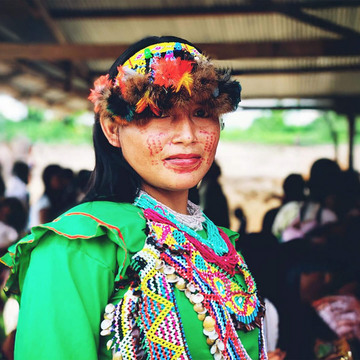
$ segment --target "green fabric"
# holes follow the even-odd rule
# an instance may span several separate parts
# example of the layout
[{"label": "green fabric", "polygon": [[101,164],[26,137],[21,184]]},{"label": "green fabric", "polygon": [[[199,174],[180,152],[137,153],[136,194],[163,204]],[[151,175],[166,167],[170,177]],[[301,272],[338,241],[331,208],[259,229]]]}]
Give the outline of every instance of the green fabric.
[{"label": "green fabric", "polygon": [[[20,313],[15,348],[15,359],[41,360],[50,358],[54,360],[73,360],[111,359],[111,352],[106,350],[106,337],[99,338],[100,324],[105,306],[109,302],[117,303],[122,297],[125,290],[113,294],[114,282],[125,275],[127,268],[134,253],[142,249],[145,239],[145,220],[141,210],[133,205],[108,202],[95,202],[80,205],[72,209],[54,222],[36,227],[29,236],[20,241],[3,260],[13,267],[14,274],[9,281],[9,292],[21,293],[20,300]],[[205,337],[202,332],[202,324],[185,295],[176,289],[175,295],[191,355],[195,359],[212,359]],[[248,333],[237,332],[252,359],[259,359],[258,338],[259,331],[257,329]],[[233,241],[237,234],[229,230],[224,229]],[[124,241],[119,236],[120,230]]]}]

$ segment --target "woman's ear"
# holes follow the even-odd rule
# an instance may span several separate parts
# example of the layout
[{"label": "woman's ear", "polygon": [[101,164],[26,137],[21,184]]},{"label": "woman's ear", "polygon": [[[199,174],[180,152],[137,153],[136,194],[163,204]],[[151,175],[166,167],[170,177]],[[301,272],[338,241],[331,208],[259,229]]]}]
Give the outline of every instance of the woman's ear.
[{"label": "woman's ear", "polygon": [[102,117],[101,115],[100,120],[100,124],[103,132],[108,141],[112,146],[121,148],[121,146],[118,134],[119,126],[116,122],[107,117]]}]

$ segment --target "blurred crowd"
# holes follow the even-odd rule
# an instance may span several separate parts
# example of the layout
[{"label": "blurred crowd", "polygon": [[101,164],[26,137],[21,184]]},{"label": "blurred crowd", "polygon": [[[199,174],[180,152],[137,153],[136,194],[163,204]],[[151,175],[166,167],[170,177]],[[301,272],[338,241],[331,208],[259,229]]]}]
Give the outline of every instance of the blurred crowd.
[{"label": "blurred crowd", "polygon": [[[33,202],[30,198],[28,187],[31,177],[31,168],[25,161],[16,161],[12,167],[11,175],[5,182],[0,170],[0,256],[4,255],[9,247],[30,231],[31,227],[37,225],[51,221],[73,206],[82,201],[86,191],[86,187],[92,173],[87,170],[81,170],[76,174],[70,169],[62,167],[56,164],[50,164],[43,171],[42,176],[44,191],[40,198]],[[0,302],[0,344],[3,344],[0,359],[13,359],[13,336],[17,323],[18,303],[13,299],[7,299],[3,291],[1,291]],[[0,286],[3,290],[10,271],[0,262]]]},{"label": "blurred crowd", "polygon": [[56,164],[51,164],[45,167],[42,174],[42,179],[44,187],[44,191],[40,198],[31,202],[28,187],[29,182],[31,178],[31,167],[22,161],[16,161],[13,166],[11,175],[5,184],[4,180],[0,172],[0,218],[2,229],[1,234],[8,232],[8,239],[5,235],[0,238],[1,250],[6,249],[14,240],[14,229],[16,232],[16,238],[23,235],[34,226],[51,221],[59,215],[81,201],[85,193],[87,184],[92,173],[88,170],[82,170],[75,174],[70,168],[63,168]]},{"label": "blurred crowd", "polygon": [[267,315],[276,319],[268,324],[269,341],[270,359],[294,359],[360,359],[360,339],[360,263],[358,259],[360,251],[360,187],[359,174],[352,170],[342,171],[336,162],[329,159],[319,159],[311,166],[309,178],[306,182],[300,174],[291,174],[283,181],[283,194],[281,206],[270,210],[265,214],[261,231],[256,233],[246,233],[246,210],[236,209],[236,215],[241,223],[239,231],[241,235],[236,245],[245,258],[257,282],[261,295],[273,305]]},{"label": "blurred crowd", "polygon": [[[360,248],[360,180],[358,172],[341,170],[337,163],[328,159],[319,159],[311,167],[308,181],[299,174],[291,174],[284,179],[281,205],[268,211],[264,216],[261,231],[252,234],[247,231],[246,210],[240,207],[235,210],[235,216],[240,220],[239,239],[235,246],[243,255],[258,285],[260,295],[265,299],[267,311],[265,319],[266,335],[270,360],[295,359],[360,359],[359,345],[360,341],[360,263],[358,259]],[[29,197],[28,185],[31,178],[31,167],[21,160],[13,164],[11,176],[5,181],[0,175],[0,254],[4,254],[7,248],[28,232],[32,226],[48,222],[83,200],[91,172],[83,169],[77,173],[55,164],[48,165],[42,172],[44,191],[40,198],[35,201]],[[228,203],[219,181],[221,170],[216,161],[199,186],[190,190],[190,199],[201,206],[204,211],[217,225],[226,227],[230,225]],[[11,359],[11,352],[7,354],[7,348],[12,348],[10,335],[16,327],[14,304],[7,301],[3,295],[0,299],[0,311],[4,310],[0,323],[0,340],[3,344],[3,359]],[[4,287],[9,271],[1,265],[1,286]]]}]

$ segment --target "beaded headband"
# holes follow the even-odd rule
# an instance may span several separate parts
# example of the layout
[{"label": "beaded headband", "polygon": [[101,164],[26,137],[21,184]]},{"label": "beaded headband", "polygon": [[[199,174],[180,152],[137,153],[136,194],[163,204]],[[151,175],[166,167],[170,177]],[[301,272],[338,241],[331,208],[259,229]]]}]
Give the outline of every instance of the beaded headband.
[{"label": "beaded headband", "polygon": [[96,80],[88,98],[94,105],[94,111],[100,115],[122,124],[146,117],[159,117],[175,106],[185,106],[190,100],[203,106],[212,114],[216,116],[233,111],[237,108],[240,98],[241,87],[239,83],[230,79],[230,71],[215,68],[208,58],[202,54],[194,47],[188,44],[177,42],[164,42],[151,45],[139,51],[133,55],[117,68],[118,72],[115,78],[111,79],[108,74],[100,77]]}]

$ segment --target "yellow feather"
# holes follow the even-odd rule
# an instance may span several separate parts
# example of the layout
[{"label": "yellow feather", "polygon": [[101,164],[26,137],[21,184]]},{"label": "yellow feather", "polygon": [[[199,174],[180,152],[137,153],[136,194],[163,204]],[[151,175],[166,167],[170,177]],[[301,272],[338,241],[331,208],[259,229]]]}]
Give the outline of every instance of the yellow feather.
[{"label": "yellow feather", "polygon": [[150,99],[149,98],[149,91],[147,90],[142,98],[137,102],[136,107],[136,113],[140,113],[144,111],[148,105]]},{"label": "yellow feather", "polygon": [[188,72],[185,72],[181,78],[179,82],[175,92],[179,92],[182,86],[184,86],[187,90],[190,96],[191,96],[191,88],[193,83],[193,79],[192,75]]},{"label": "yellow feather", "polygon": [[149,106],[152,112],[156,115],[160,115],[160,110],[155,103],[150,97],[150,93],[149,90],[147,90],[142,98],[137,102],[135,111],[137,112],[135,113],[141,113]]}]

